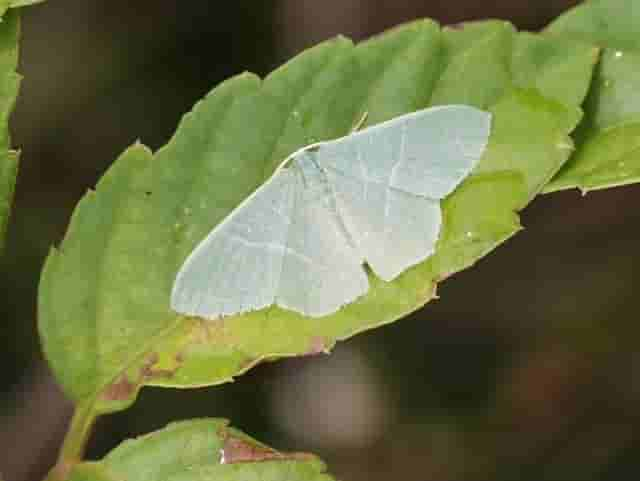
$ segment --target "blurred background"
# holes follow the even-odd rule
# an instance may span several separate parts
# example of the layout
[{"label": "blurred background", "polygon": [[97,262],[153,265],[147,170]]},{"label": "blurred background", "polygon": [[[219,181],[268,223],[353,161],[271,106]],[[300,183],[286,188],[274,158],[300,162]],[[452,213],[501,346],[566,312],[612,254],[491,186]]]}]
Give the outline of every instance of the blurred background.
[{"label": "blurred background", "polygon": [[[310,450],[327,461],[333,474],[345,481],[400,479],[407,480],[633,480],[640,472],[640,389],[637,314],[640,302],[633,290],[633,271],[640,271],[640,209],[639,185],[580,196],[574,191],[539,198],[522,214],[525,230],[475,267],[440,286],[440,299],[408,318],[338,345],[331,356],[295,359],[260,366],[235,382],[216,388],[180,391],[145,388],[132,409],[100,419],[90,444],[89,457],[99,458],[123,439],[161,427],[173,420],[202,416],[228,417],[239,428],[281,450]],[[53,381],[40,353],[36,331],[36,295],[40,268],[50,245],[61,240],[74,205],[123,149],[138,139],[155,149],[167,141],[182,115],[214,85],[243,69],[265,74],[301,50],[339,33],[360,40],[404,21],[429,16],[445,24],[490,17],[509,19],[522,29],[538,30],[577,0],[447,0],[275,0],[270,2],[179,0],[54,0],[24,10],[21,72],[25,77],[12,126],[14,143],[23,150],[16,201],[0,271],[0,470],[7,481],[39,481],[55,459],[71,408]]]}]

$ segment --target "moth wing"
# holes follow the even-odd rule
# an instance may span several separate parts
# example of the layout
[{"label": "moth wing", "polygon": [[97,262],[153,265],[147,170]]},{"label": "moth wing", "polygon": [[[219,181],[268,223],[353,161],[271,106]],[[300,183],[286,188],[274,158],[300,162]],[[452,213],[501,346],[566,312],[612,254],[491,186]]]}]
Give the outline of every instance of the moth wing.
[{"label": "moth wing", "polygon": [[297,187],[296,176],[287,169],[281,169],[226,218],[200,243],[183,264],[174,282],[171,298],[171,308],[180,313],[210,319],[264,308],[273,304],[279,287],[289,226]]},{"label": "moth wing", "polygon": [[353,233],[362,255],[377,276],[386,281],[391,281],[406,269],[424,260],[433,254],[442,223],[441,216],[440,201],[410,194],[379,183],[367,183],[357,179],[344,176],[331,171],[329,175],[341,213],[349,231]]},{"label": "moth wing", "polygon": [[452,192],[472,171],[480,160],[488,144],[491,127],[491,114],[469,106],[459,105],[452,105],[427,109],[405,119],[400,130],[399,160],[390,177],[390,185],[396,188],[433,199],[442,199]]},{"label": "moth wing", "polygon": [[490,113],[466,105],[449,105],[430,108],[404,115],[326,144],[320,165],[366,181],[375,181],[405,192],[433,199],[442,199],[454,190],[457,186],[476,166],[487,147],[490,134],[492,117]]},{"label": "moth wing", "polygon": [[433,254],[442,225],[440,200],[450,193],[476,166],[487,146],[491,124],[491,114],[466,106],[445,106],[427,109],[403,116],[324,145],[317,151],[317,162],[326,171],[337,200],[338,207],[350,231],[368,264],[380,278],[389,281],[408,268],[426,259]]},{"label": "moth wing", "polygon": [[[368,291],[367,276],[361,264],[365,259],[382,279],[391,280],[407,268],[427,258],[433,253],[441,227],[440,199],[452,191],[471,171],[480,159],[488,141],[491,115],[467,106],[446,106],[424,110],[389,121],[333,142],[323,143],[315,150],[303,150],[292,157],[291,167],[281,169],[235,210],[200,243],[180,269],[173,286],[171,305],[178,313],[213,318],[264,308],[274,303],[316,318],[331,313]],[[310,155],[317,161],[317,168],[309,170],[309,164],[301,165],[298,158]],[[306,173],[321,178],[309,184],[305,180]]]},{"label": "moth wing", "polygon": [[[297,185],[284,259],[282,275],[276,301],[278,305],[312,317],[319,317],[330,314],[367,292],[369,285],[366,273],[362,265],[363,259],[346,228],[336,206],[335,196],[329,185],[324,173],[307,165],[304,169],[297,162],[290,168],[297,173]],[[304,177],[310,175],[314,177],[309,183]],[[305,151],[300,156],[308,155]]]}]

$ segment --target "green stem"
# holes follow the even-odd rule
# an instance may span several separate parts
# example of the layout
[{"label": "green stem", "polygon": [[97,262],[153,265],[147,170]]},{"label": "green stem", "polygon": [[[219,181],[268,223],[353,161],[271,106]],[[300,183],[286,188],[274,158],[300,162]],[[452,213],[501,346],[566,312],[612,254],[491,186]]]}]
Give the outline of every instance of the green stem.
[{"label": "green stem", "polygon": [[48,474],[44,481],[65,481],[68,477],[70,471],[75,464],[79,463],[82,459],[91,430],[96,418],[93,408],[93,402],[78,404],[75,410],[62,446],[57,463]]},{"label": "green stem", "polygon": [[93,403],[79,404],[75,410],[70,426],[61,449],[60,458],[69,461],[80,461],[83,456],[90,433],[96,418],[93,408]]}]

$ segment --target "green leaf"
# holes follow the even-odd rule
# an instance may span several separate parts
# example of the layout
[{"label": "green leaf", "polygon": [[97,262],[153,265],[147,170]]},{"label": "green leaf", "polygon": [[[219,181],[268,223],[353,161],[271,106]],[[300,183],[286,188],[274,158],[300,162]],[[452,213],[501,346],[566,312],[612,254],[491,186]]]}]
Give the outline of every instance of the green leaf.
[{"label": "green leaf", "polygon": [[0,248],[2,248],[6,230],[7,222],[9,216],[13,195],[18,166],[18,156],[16,152],[10,151],[6,151],[0,158]]},{"label": "green leaf", "polygon": [[17,13],[7,13],[8,8],[30,5],[44,0],[0,0],[0,250],[3,245],[7,223],[11,207],[18,168],[19,154],[11,149],[8,122],[18,94],[20,77],[16,72],[18,57],[19,18]]},{"label": "green leaf", "polygon": [[96,481],[109,480],[130,481],[164,480],[181,481],[242,481],[250,479],[265,481],[330,481],[335,479],[325,473],[325,465],[318,459],[310,454],[296,453],[281,453],[258,442],[238,431],[229,427],[227,421],[219,419],[201,419],[174,423],[163,429],[133,440],[126,441],[109,453],[101,462],[77,464],[72,471],[68,481]]},{"label": "green leaf", "polygon": [[549,33],[579,39],[604,48],[585,106],[585,119],[576,134],[578,148],[574,155],[557,176],[544,190],[549,192],[576,187],[586,191],[640,182],[640,69],[640,4],[634,0],[598,0],[586,2],[558,19],[548,29]]},{"label": "green leaf", "polygon": [[16,71],[18,55],[19,20],[18,15],[10,12],[0,23],[0,248],[2,247],[12,200],[18,167],[18,153],[10,149],[10,140],[8,122],[18,93],[20,78]]},{"label": "green leaf", "polygon": [[[43,2],[45,0],[0,0],[0,16],[3,17],[7,10],[11,8],[22,7],[34,4]],[[0,20],[3,21],[1,17]]]},{"label": "green leaf", "polygon": [[[42,273],[39,295],[39,326],[45,352],[60,382],[72,398],[99,413],[122,409],[132,401],[141,385],[188,387],[225,383],[262,360],[328,351],[338,341],[405,316],[433,298],[437,282],[472,264],[520,229],[516,212],[528,203],[569,157],[572,147],[569,135],[582,117],[578,108],[588,87],[594,62],[594,47],[567,39],[519,34],[506,22],[480,22],[459,30],[441,29],[432,21],[419,21],[394,29],[357,46],[340,37],[309,49],[262,80],[246,73],[219,85],[184,118],[172,140],[154,155],[139,143],[126,151],[76,207],[66,236],[59,249],[52,249]],[[207,233],[265,180],[290,152],[308,143],[345,135],[366,110],[370,125],[429,105],[465,102],[494,112],[494,123],[490,145],[477,170],[444,202],[444,227],[434,256],[388,284],[372,277],[369,293],[332,316],[314,320],[276,307],[212,322],[179,316],[168,308],[173,277],[188,254]]]}]

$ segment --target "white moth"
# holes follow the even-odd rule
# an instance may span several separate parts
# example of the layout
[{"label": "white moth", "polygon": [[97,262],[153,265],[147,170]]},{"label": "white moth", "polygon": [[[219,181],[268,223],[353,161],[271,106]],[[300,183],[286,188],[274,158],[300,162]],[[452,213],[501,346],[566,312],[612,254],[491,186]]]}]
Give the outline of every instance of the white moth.
[{"label": "white moth", "polygon": [[391,281],[408,268],[422,262],[433,254],[442,224],[440,201],[453,191],[475,167],[487,146],[491,128],[491,114],[469,106],[452,105],[426,109],[405,115],[335,140],[309,145],[290,155],[268,180],[217,225],[184,262],[174,282],[170,306],[178,313],[210,319],[256,310],[275,305],[313,317],[329,315],[367,292],[370,288],[364,263],[382,280]]}]

